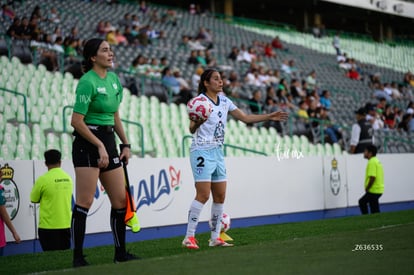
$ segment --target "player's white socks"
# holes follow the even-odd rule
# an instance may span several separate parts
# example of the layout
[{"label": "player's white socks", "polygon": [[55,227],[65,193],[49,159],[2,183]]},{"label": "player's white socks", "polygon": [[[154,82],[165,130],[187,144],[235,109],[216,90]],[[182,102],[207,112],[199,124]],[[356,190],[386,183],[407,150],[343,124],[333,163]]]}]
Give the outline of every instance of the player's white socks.
[{"label": "player's white socks", "polygon": [[214,240],[218,238],[220,234],[221,230],[221,221],[224,209],[224,204],[222,203],[215,203],[213,202],[211,209],[211,222],[212,226],[211,233],[211,240]]},{"label": "player's white socks", "polygon": [[196,200],[194,200],[191,205],[190,208],[188,215],[188,222],[186,234],[186,237],[191,237],[195,236],[195,234],[201,212],[204,205],[200,202]]}]

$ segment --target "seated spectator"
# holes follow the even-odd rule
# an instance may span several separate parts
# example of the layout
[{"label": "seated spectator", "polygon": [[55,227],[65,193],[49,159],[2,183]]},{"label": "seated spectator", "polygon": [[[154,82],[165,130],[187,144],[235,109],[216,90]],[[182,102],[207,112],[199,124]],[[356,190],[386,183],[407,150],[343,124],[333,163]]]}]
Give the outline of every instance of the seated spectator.
[{"label": "seated spectator", "polygon": [[317,89],[317,85],[316,74],[315,70],[312,70],[307,77],[306,80],[307,83],[309,88],[310,89],[312,90]]},{"label": "seated spectator", "polygon": [[145,15],[149,10],[148,6],[146,5],[146,1],[141,1],[140,3],[139,12]]},{"label": "seated spectator", "polygon": [[132,21],[131,16],[129,12],[126,12],[123,17],[123,18],[118,21],[118,27],[123,28],[125,28],[129,26],[132,26]]},{"label": "seated spectator", "polygon": [[29,18],[35,18],[39,21],[45,21],[46,19],[42,14],[42,13],[41,9],[39,5],[36,5],[33,10],[31,14],[31,17]]},{"label": "seated spectator", "polygon": [[129,71],[131,74],[135,74],[139,76],[144,76],[148,75],[148,66],[146,57],[140,54],[133,60],[131,65],[129,69]]},{"label": "seated spectator", "polygon": [[306,91],[303,91],[301,84],[299,80],[295,78],[292,78],[290,88],[290,93],[292,94],[293,98],[300,98],[304,99],[305,98],[307,94]]},{"label": "seated spectator", "polygon": [[177,16],[176,11],[172,9],[168,9],[165,13],[162,14],[161,19],[161,23],[166,24],[171,24],[172,26],[176,26],[177,24]]},{"label": "seated spectator", "polygon": [[197,56],[198,58],[197,52],[198,51],[195,50],[191,51],[190,56],[187,61],[188,64],[196,65],[200,64],[198,59]]},{"label": "seated spectator", "polygon": [[361,77],[359,73],[356,69],[355,66],[352,66],[348,71],[346,75],[349,78],[355,80],[361,80]]},{"label": "seated spectator", "polygon": [[276,49],[283,50],[283,46],[278,36],[276,36],[272,41],[271,43],[272,47]]},{"label": "seated spectator", "polygon": [[100,35],[106,35],[107,32],[105,27],[105,23],[102,19],[101,21],[99,21],[97,26],[96,28],[96,32]]},{"label": "seated spectator", "polygon": [[330,93],[328,90],[323,90],[322,95],[320,98],[320,102],[321,106],[328,110],[330,110],[331,106]]},{"label": "seated spectator", "polygon": [[106,36],[105,40],[111,45],[117,45],[118,43],[116,37],[115,31],[112,30],[110,31],[106,34]]},{"label": "seated spectator", "polygon": [[236,61],[239,54],[239,50],[238,47],[234,46],[233,46],[231,51],[229,55],[228,54],[228,58],[234,61]]},{"label": "seated spectator", "polygon": [[384,127],[390,129],[394,129],[396,125],[396,116],[393,109],[391,105],[387,104],[385,108],[385,112],[383,113],[384,121]]},{"label": "seated spectator", "polygon": [[305,121],[308,121],[309,117],[308,112],[309,107],[304,100],[303,100],[299,102],[299,108],[296,113],[300,118],[305,119]]},{"label": "seated spectator", "polygon": [[283,86],[279,86],[279,88],[276,93],[278,103],[279,103],[280,108],[284,111],[293,111],[297,109],[297,108],[288,97],[287,91],[286,90]]},{"label": "seated spectator", "polygon": [[391,102],[392,100],[392,99],[384,90],[384,86],[383,84],[379,84],[374,87],[374,91],[373,96],[374,97],[377,99],[385,98],[387,102]]},{"label": "seated spectator", "polygon": [[195,37],[191,37],[193,38],[189,39],[188,43],[187,43],[191,51],[192,50],[204,50],[207,48],[201,44],[200,40]]},{"label": "seated spectator", "polygon": [[114,35],[116,43],[116,45],[124,45],[124,46],[128,45],[128,41],[126,37],[121,33],[119,29],[116,29]]},{"label": "seated spectator", "polygon": [[270,85],[274,86],[275,87],[279,84],[280,80],[280,72],[279,70],[275,70],[269,69],[268,72],[269,77],[269,81]]},{"label": "seated spectator", "polygon": [[198,91],[199,83],[201,75],[204,71],[204,70],[201,66],[197,66],[197,67],[194,72],[191,79],[191,84],[192,88],[194,91]]},{"label": "seated spectator", "polygon": [[192,98],[192,94],[190,90],[185,87],[181,86],[180,82],[177,79],[173,74],[171,69],[167,66],[162,72],[162,82],[164,86],[168,88],[169,92],[171,92],[173,96],[179,96],[179,98],[175,103],[179,104],[184,103],[185,105],[188,101],[188,100]]},{"label": "seated spectator", "polygon": [[276,58],[277,56],[275,52],[274,52],[271,44],[270,43],[266,43],[264,49],[264,55],[267,57]]},{"label": "seated spectator", "polygon": [[1,13],[2,20],[3,20],[9,23],[13,22],[16,16],[16,14],[14,10],[7,4],[3,4],[2,6]]},{"label": "seated spectator", "polygon": [[289,74],[291,74],[291,70],[289,64],[289,60],[285,59],[287,60],[283,60],[282,64],[280,69],[283,73],[291,75]]},{"label": "seated spectator", "polygon": [[336,143],[338,143],[342,138],[342,129],[337,125],[333,124],[329,116],[329,110],[325,109],[324,107],[320,108],[320,114],[318,118],[323,122],[324,127],[324,131],[327,137],[327,142],[331,144]]},{"label": "seated spectator", "polygon": [[412,123],[413,114],[411,113],[405,113],[402,118],[401,122],[398,125],[398,130],[403,130],[401,131],[409,132],[410,128],[410,123]]},{"label": "seated spectator", "polygon": [[[280,110],[279,106],[278,106],[277,102],[274,98],[270,97],[266,97],[265,105],[264,108],[264,112],[267,113],[271,113]],[[268,120],[262,125],[267,128],[274,127],[279,134],[283,134],[283,129],[282,125],[280,121],[276,121]]]},{"label": "seated spectator", "polygon": [[147,67],[147,72],[148,76],[155,78],[161,78],[161,67],[159,63],[157,58],[152,58],[150,62]]},{"label": "seated spectator", "polygon": [[127,26],[126,28],[125,26],[124,35],[127,41],[128,45],[135,45],[135,46],[139,45],[139,41],[136,36],[132,32],[131,26]]},{"label": "seated spectator", "polygon": [[200,40],[202,44],[207,48],[205,49],[209,49],[213,48],[213,38],[210,30],[203,27],[200,27],[198,32],[196,36],[196,39]]},{"label": "seated spectator", "polygon": [[253,114],[258,114],[262,113],[263,108],[262,103],[262,95],[260,90],[254,90],[252,97],[249,101],[249,105],[250,109]]},{"label": "seated spectator", "polygon": [[138,15],[134,14],[131,17],[131,21],[130,25],[133,29],[133,27],[138,27],[138,29],[140,28],[141,24],[139,20]]},{"label": "seated spectator", "polygon": [[52,23],[57,24],[61,23],[60,22],[60,17],[56,7],[51,7],[51,8],[47,16],[47,20]]},{"label": "seated spectator", "polygon": [[239,53],[237,57],[237,61],[240,62],[244,62],[251,63],[252,61],[252,57],[248,51],[246,49],[243,43],[240,48]]},{"label": "seated spectator", "polygon": [[11,38],[14,39],[22,39],[21,22],[20,18],[16,17],[15,17],[12,24],[9,27],[6,32],[6,35]]}]

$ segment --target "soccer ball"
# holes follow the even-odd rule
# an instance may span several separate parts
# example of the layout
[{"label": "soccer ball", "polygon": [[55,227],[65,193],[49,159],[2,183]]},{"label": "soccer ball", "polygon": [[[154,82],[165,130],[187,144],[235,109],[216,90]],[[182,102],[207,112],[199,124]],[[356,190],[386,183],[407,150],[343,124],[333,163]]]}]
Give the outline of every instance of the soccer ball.
[{"label": "soccer ball", "polygon": [[199,96],[192,98],[187,104],[187,110],[190,120],[201,120],[199,119],[207,120],[210,115],[212,111],[212,107],[211,105],[205,97],[201,96]]},{"label": "soccer ball", "polygon": [[[229,214],[223,213],[221,221],[221,232],[225,232],[229,230],[231,222]],[[213,228],[211,218],[209,221],[209,225],[211,229]]]}]

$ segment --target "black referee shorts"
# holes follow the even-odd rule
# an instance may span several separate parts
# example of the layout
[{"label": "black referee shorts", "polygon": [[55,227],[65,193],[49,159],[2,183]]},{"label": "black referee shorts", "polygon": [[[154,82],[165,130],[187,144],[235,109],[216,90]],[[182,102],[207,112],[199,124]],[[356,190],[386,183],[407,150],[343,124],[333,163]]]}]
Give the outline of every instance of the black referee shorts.
[{"label": "black referee shorts", "polygon": [[[72,148],[72,160],[75,168],[78,167],[98,167],[99,154],[98,149],[95,145],[91,143],[84,138],[75,131],[74,134],[75,137]],[[94,135],[103,142],[109,157],[109,163],[107,167],[99,170],[102,172],[109,171],[121,167],[121,163],[115,140],[114,126],[102,126],[88,125],[89,128]]]}]

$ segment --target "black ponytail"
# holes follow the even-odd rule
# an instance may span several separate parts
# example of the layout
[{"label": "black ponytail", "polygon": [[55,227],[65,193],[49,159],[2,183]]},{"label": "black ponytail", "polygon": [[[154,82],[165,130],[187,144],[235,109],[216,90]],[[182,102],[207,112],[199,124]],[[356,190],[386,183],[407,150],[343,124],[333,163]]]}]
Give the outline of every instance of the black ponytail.
[{"label": "black ponytail", "polygon": [[198,88],[198,94],[205,93],[207,89],[206,88],[204,84],[204,81],[209,81],[211,77],[214,72],[218,72],[217,70],[212,68],[207,68],[209,69],[203,70],[205,71],[201,74],[199,83]]},{"label": "black ponytail", "polygon": [[83,56],[84,60],[82,62],[82,69],[84,73],[92,69],[93,65],[93,63],[91,59],[91,57],[96,56],[100,46],[104,40],[99,38],[92,38],[85,43],[83,51]]}]

